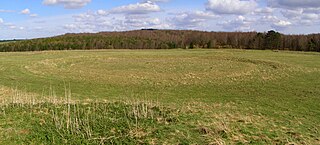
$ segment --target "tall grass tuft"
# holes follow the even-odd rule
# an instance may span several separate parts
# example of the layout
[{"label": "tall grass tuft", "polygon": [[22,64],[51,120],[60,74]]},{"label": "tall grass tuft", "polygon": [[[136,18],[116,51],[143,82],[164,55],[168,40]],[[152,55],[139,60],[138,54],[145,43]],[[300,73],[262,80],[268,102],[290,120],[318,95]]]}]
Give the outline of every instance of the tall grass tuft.
[{"label": "tall grass tuft", "polygon": [[146,141],[148,137],[152,136],[153,132],[157,130],[157,126],[164,126],[178,120],[170,113],[170,109],[164,109],[152,104],[160,104],[149,101],[127,101],[105,102],[100,100],[88,101],[72,100],[71,94],[71,90],[66,88],[64,99],[56,96],[52,88],[50,88],[50,92],[48,96],[43,96],[39,97],[35,96],[25,96],[22,91],[15,90],[13,96],[9,99],[2,100],[2,108],[0,114],[4,115],[8,112],[28,112],[27,118],[23,120],[30,120],[32,128],[30,130],[31,134],[24,141],[30,143],[55,144],[111,144],[124,143],[137,144]]}]

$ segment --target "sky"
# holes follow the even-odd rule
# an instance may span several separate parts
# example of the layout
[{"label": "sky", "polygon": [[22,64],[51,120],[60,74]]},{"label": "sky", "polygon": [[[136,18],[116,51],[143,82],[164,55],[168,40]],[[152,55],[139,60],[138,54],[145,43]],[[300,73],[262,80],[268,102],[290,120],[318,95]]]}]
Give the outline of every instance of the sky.
[{"label": "sky", "polygon": [[272,29],[285,34],[301,34],[320,33],[320,0],[0,0],[0,39],[27,39],[43,37],[49,37],[69,33],[99,32],[104,31],[123,31],[147,28],[166,29],[216,31],[239,31],[243,32],[252,31],[265,32]]}]

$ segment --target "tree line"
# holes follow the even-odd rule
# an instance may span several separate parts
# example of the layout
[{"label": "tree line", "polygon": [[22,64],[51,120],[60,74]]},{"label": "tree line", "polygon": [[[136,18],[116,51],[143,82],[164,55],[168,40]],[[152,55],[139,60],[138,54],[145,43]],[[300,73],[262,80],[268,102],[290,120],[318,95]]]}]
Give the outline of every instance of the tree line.
[{"label": "tree line", "polygon": [[0,40],[0,44],[1,43],[11,42],[22,41],[21,39],[13,39],[11,40]]},{"label": "tree line", "polygon": [[272,30],[264,33],[252,32],[209,32],[185,30],[150,30],[146,29],[144,30],[139,30],[120,32],[107,32],[93,33],[67,34],[55,37],[34,39],[1,44],[0,47],[0,51],[4,52],[15,51],[31,51],[54,50],[76,50],[99,49],[165,49],[182,48],[186,49],[201,48],[225,48],[248,49],[254,49],[265,50],[263,49],[280,50],[307,51],[313,51],[320,52],[320,34],[300,35],[285,35]]}]

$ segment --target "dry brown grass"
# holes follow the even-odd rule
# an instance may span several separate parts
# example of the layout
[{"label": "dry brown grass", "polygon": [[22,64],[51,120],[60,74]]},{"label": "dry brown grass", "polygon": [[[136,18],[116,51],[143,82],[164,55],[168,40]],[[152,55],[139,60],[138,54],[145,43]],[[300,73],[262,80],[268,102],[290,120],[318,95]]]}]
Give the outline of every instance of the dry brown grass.
[{"label": "dry brown grass", "polygon": [[107,82],[112,84],[127,85],[140,85],[146,83],[151,83],[152,85],[159,86],[167,85],[171,86],[180,85],[199,85],[209,83],[221,83],[243,81],[255,79],[260,79],[266,81],[272,81],[290,76],[292,72],[301,70],[301,68],[295,66],[295,67],[275,61],[255,59],[246,59],[234,57],[219,56],[211,57],[206,56],[202,57],[165,56],[135,56],[101,55],[97,55],[93,56],[89,55],[82,55],[78,56],[72,56],[65,58],[44,59],[44,60],[24,66],[26,70],[36,75],[42,76],[49,75],[53,76],[58,75],[76,80],[89,81],[102,83]]}]

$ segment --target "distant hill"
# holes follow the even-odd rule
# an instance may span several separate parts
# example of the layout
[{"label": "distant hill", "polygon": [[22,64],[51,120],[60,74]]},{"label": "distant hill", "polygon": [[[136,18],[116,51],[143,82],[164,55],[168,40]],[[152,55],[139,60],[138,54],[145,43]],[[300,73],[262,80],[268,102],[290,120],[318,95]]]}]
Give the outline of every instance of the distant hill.
[{"label": "distant hill", "polygon": [[23,41],[20,39],[15,39],[11,40],[0,40],[0,44],[3,43],[14,42],[19,41]]},{"label": "distant hill", "polygon": [[30,51],[53,50],[74,50],[97,49],[167,49],[182,48],[186,49],[199,48],[226,48],[249,49],[270,49],[283,50],[306,51],[316,51],[320,52],[320,34],[300,35],[284,35],[274,31],[270,31],[265,33],[251,32],[212,32],[183,30],[168,30],[145,29],[141,30],[118,32],[83,33],[76,34],[72,33],[54,37],[34,39],[28,40],[18,41],[14,43],[7,43],[0,45],[0,51]]}]

